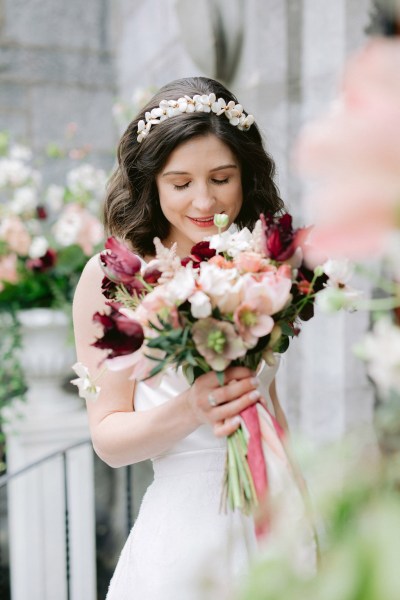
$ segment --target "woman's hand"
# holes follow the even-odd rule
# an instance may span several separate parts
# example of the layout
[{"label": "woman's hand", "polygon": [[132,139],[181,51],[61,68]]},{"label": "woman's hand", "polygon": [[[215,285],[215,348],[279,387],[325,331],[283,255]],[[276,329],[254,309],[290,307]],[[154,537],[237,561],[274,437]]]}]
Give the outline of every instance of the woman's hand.
[{"label": "woman's hand", "polygon": [[210,372],[200,376],[186,393],[188,402],[198,423],[208,423],[213,427],[215,435],[219,437],[231,435],[239,426],[240,422],[238,418],[239,413],[250,405],[254,404],[260,397],[260,393],[257,388],[259,381],[252,371],[245,367],[231,367],[224,372],[224,385],[220,387],[215,372]]}]

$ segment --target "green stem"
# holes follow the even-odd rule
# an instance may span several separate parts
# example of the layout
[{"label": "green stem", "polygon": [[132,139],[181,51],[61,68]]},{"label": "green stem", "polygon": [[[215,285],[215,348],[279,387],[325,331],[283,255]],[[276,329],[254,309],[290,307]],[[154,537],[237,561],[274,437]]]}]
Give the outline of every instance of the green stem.
[{"label": "green stem", "polygon": [[364,301],[360,301],[355,304],[355,306],[358,310],[379,311],[386,311],[395,309],[400,307],[400,297],[392,297],[390,298],[384,298],[372,299]]},{"label": "green stem", "polygon": [[238,473],[239,479],[242,484],[241,489],[242,487],[245,498],[251,503],[252,498],[251,493],[251,489],[247,471],[244,463],[248,463],[245,455],[243,452],[242,441],[241,443],[240,435],[236,432],[232,434],[232,442],[234,450],[236,463],[238,468]]},{"label": "green stem", "polygon": [[400,286],[398,282],[392,282],[388,280],[383,278],[379,275],[377,275],[370,269],[363,265],[357,264],[355,267],[356,272],[362,275],[366,276],[373,281],[376,286],[390,294],[399,295]]},{"label": "green stem", "polygon": [[238,473],[236,466],[234,446],[232,440],[232,436],[229,436],[227,441],[228,445],[228,459],[229,481],[229,485],[230,495],[229,493],[231,508],[233,509],[238,508],[242,508],[243,504],[240,492]]}]

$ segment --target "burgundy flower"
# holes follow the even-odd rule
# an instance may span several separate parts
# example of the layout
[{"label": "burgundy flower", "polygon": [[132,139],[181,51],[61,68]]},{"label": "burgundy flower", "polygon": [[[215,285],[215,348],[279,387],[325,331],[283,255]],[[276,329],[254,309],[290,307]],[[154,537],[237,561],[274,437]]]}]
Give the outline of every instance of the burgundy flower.
[{"label": "burgundy flower", "polygon": [[162,274],[160,270],[150,264],[145,270],[143,274],[143,278],[145,282],[149,284],[156,284],[161,275]]},{"label": "burgundy flower", "polygon": [[25,264],[27,268],[35,272],[45,272],[52,268],[55,264],[57,260],[57,254],[55,250],[50,247],[42,257],[32,259],[28,259]]},{"label": "burgundy flower", "polygon": [[106,276],[104,276],[102,280],[101,288],[102,290],[102,294],[108,299],[112,299],[115,297],[115,293],[117,288],[116,283],[112,281]]},{"label": "burgundy flower", "polygon": [[[118,284],[111,280],[106,276],[104,276],[101,286],[102,292],[104,296],[108,299],[114,299],[116,295]],[[129,295],[133,296],[135,293],[140,296],[141,296],[147,293],[143,283],[139,279],[135,279],[130,283],[125,283],[124,286]]]},{"label": "burgundy flower", "polygon": [[181,260],[181,265],[185,266],[190,262],[192,262],[194,268],[199,268],[200,262],[209,260],[211,258],[216,255],[216,250],[210,248],[208,241],[201,241],[192,247],[191,250],[190,255],[186,257]]},{"label": "burgundy flower", "polygon": [[36,209],[37,217],[39,220],[43,220],[47,219],[47,212],[45,207],[41,205],[38,205]]},{"label": "burgundy flower", "polygon": [[107,358],[113,358],[124,355],[133,353],[141,347],[143,343],[144,337],[142,326],[138,322],[131,319],[119,312],[119,304],[110,302],[108,304],[111,309],[109,313],[104,313],[96,312],[93,317],[94,322],[100,324],[103,328],[103,336],[95,341],[92,345],[100,349],[108,350],[108,354]]},{"label": "burgundy flower", "polygon": [[108,279],[118,284],[131,284],[135,279],[137,273],[140,272],[141,266],[141,260],[123,244],[112,237],[109,237],[105,244],[105,248],[110,252],[103,252],[100,254],[100,258],[103,270]]},{"label": "burgundy flower", "polygon": [[292,226],[292,216],[287,213],[282,216],[277,218],[272,215],[265,216],[261,214],[260,216],[263,226],[265,245],[264,249],[267,256],[277,261],[284,261],[289,259],[295,252],[297,245],[295,239],[295,232]]}]

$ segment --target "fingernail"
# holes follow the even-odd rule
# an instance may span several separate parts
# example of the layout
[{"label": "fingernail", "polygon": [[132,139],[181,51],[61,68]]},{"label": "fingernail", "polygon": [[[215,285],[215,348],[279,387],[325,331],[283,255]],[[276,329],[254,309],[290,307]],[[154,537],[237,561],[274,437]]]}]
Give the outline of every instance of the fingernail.
[{"label": "fingernail", "polygon": [[238,416],[236,416],[232,418],[231,421],[232,424],[235,425],[241,424],[241,418]]},{"label": "fingernail", "polygon": [[252,377],[250,380],[251,384],[255,386],[255,387],[259,385],[260,381],[259,383],[259,378],[257,377]]},{"label": "fingernail", "polygon": [[249,397],[252,400],[257,400],[260,396],[260,392],[258,390],[254,390],[250,392]]}]

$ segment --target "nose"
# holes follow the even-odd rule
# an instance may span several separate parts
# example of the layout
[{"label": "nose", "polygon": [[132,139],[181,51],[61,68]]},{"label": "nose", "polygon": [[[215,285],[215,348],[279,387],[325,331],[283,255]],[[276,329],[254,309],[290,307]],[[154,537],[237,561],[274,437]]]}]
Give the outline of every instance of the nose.
[{"label": "nose", "polygon": [[193,207],[201,213],[207,213],[207,216],[213,213],[216,202],[214,194],[214,190],[211,190],[207,184],[197,186],[194,192],[192,203]]}]

